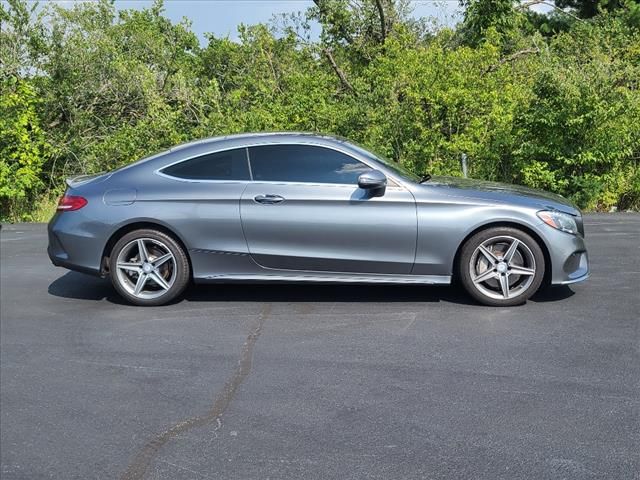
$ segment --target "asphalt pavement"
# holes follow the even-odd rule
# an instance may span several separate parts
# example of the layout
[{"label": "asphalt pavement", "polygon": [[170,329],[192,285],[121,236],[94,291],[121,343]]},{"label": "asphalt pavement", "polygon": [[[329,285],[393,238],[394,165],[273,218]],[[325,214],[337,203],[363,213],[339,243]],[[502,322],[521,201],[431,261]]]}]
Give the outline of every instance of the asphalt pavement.
[{"label": "asphalt pavement", "polygon": [[521,307],[499,309],[476,305],[456,288],[408,286],[229,285],[192,287],[182,301],[166,307],[138,308],[122,304],[108,281],[53,267],[47,258],[45,225],[4,225],[0,234],[0,476],[2,480],[77,479],[515,479],[640,479],[640,214],[587,215],[586,230],[593,276],[584,284],[548,290]]}]

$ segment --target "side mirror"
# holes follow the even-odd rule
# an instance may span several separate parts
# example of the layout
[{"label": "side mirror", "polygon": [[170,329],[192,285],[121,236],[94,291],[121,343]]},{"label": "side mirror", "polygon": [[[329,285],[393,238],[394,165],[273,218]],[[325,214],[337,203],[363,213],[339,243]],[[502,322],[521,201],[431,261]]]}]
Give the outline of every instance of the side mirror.
[{"label": "side mirror", "polygon": [[380,171],[376,170],[372,170],[361,174],[358,178],[358,186],[359,188],[371,191],[371,193],[379,196],[383,194],[386,188],[387,184],[387,179],[385,175]]}]

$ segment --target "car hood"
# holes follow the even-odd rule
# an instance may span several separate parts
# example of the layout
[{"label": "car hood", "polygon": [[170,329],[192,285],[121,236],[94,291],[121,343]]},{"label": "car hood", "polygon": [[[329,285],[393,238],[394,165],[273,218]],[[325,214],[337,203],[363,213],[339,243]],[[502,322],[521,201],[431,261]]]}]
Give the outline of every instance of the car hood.
[{"label": "car hood", "polygon": [[574,215],[580,215],[579,209],[567,199],[559,195],[518,185],[508,184],[456,177],[434,176],[424,185],[432,187],[438,187],[451,190],[450,194],[487,201],[502,203],[516,203],[542,209],[550,208]]}]

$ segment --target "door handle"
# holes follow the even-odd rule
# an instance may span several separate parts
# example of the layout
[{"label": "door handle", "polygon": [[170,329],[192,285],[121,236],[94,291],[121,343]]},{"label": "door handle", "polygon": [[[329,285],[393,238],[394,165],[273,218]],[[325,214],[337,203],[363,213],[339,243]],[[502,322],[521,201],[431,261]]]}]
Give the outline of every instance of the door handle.
[{"label": "door handle", "polygon": [[258,195],[254,197],[254,199],[257,203],[266,204],[277,204],[282,202],[285,200],[284,197],[278,195],[268,194],[266,195]]}]

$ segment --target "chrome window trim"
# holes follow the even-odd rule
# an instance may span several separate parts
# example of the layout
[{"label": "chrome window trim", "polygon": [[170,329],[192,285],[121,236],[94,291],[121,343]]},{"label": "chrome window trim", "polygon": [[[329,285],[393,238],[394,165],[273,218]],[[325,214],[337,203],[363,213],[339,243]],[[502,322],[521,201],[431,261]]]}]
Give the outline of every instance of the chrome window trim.
[{"label": "chrome window trim", "polygon": [[[357,184],[304,182],[270,181],[254,180],[252,172],[249,151],[250,148],[259,146],[280,145],[296,145],[315,146],[336,151],[348,156],[362,163],[375,170],[380,170],[397,185],[387,185],[387,188],[391,188],[397,190],[409,190],[406,185],[407,181],[400,179],[382,165],[374,164],[368,159],[363,159],[355,155],[351,151],[332,145],[310,141],[269,141],[246,144],[243,146],[233,146],[220,148],[184,158],[180,159],[156,169],[153,173],[162,177],[173,180],[191,183],[237,184],[249,184],[247,183],[282,185],[300,185],[346,187],[354,187],[358,188]],[[177,164],[198,158],[207,155],[241,149],[245,149],[249,167],[250,180],[217,180],[195,179],[187,179],[165,174],[162,170]]]}]

